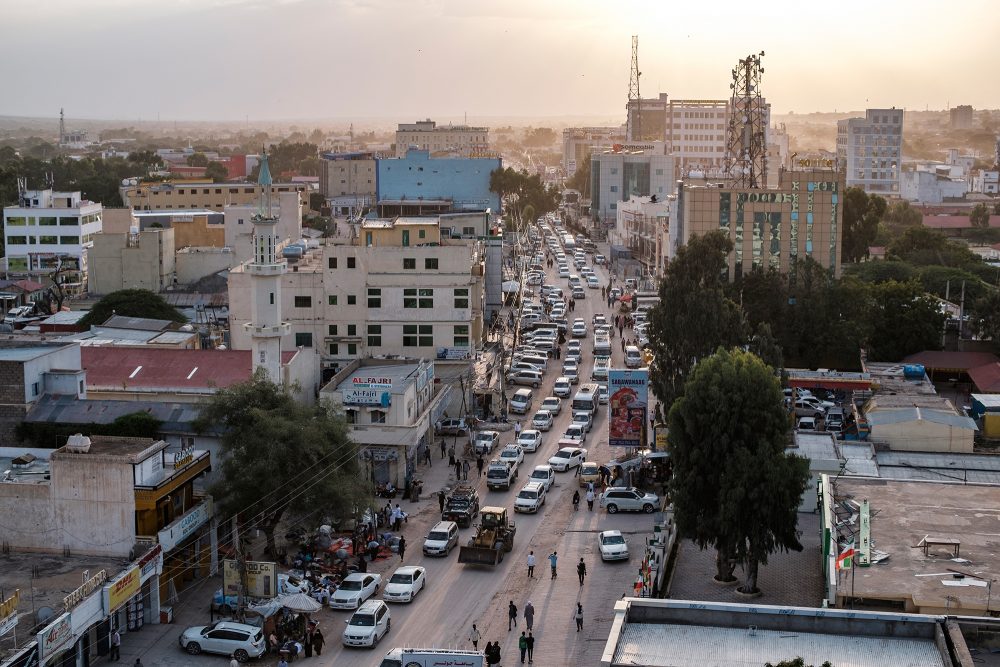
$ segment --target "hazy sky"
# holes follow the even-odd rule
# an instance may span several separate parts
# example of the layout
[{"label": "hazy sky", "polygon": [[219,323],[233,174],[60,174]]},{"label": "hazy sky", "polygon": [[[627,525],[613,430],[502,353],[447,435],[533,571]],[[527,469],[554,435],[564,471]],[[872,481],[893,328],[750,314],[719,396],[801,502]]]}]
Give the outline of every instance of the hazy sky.
[{"label": "hazy sky", "polygon": [[665,92],[676,98],[723,98],[729,95],[730,71],[741,56],[765,50],[763,90],[776,113],[843,110],[892,105],[921,109],[968,103],[978,108],[1000,108],[995,70],[1000,58],[1000,13],[994,0],[823,0],[694,1],[684,0],[42,0],[0,0],[0,77],[4,82],[0,115],[55,116],[63,106],[69,118],[193,120],[396,117],[477,116],[548,116],[605,114],[622,117],[628,88],[631,34],[639,34],[643,97]]}]

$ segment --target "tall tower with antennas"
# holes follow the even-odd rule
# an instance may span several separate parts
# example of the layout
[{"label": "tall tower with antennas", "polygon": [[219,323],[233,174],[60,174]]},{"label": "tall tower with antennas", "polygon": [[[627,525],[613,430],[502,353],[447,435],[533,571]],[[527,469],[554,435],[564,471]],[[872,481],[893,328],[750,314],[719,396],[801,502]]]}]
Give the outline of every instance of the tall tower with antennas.
[{"label": "tall tower with antennas", "polygon": [[736,68],[732,70],[731,96],[727,137],[726,172],[730,187],[746,189],[765,187],[767,179],[766,144],[767,118],[760,88],[763,69],[760,59],[765,55],[763,51],[756,55],[750,55],[740,60]]},{"label": "tall tower with antennas", "polygon": [[280,347],[281,338],[290,332],[290,324],[282,321],[281,279],[287,268],[285,260],[279,257],[277,247],[279,241],[277,231],[278,216],[274,213],[272,203],[272,183],[266,151],[262,155],[258,178],[260,189],[258,209],[251,219],[253,227],[253,259],[247,266],[247,271],[251,278],[251,321],[243,326],[252,338],[253,371],[263,368],[272,382],[281,384],[281,370]]},{"label": "tall tower with antennas", "polygon": [[642,139],[642,123],[641,110],[642,100],[640,90],[640,78],[641,74],[638,63],[638,35],[632,35],[632,49],[630,79],[628,93],[626,138],[630,141],[637,141]]},{"label": "tall tower with antennas", "polygon": [[59,133],[59,144],[62,145],[66,142],[66,133],[64,115],[64,110],[62,107],[60,110]]}]

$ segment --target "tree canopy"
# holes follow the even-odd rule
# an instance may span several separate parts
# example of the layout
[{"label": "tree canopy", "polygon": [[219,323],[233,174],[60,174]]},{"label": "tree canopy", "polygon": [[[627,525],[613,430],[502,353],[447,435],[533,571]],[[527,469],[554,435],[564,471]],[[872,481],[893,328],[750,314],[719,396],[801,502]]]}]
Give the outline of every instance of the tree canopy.
[{"label": "tree canopy", "polygon": [[80,321],[81,326],[86,327],[102,324],[114,315],[167,320],[182,323],[188,319],[175,308],[167,303],[160,295],[145,289],[126,289],[110,293],[99,300]]},{"label": "tree canopy", "polygon": [[[546,186],[538,174],[529,175],[526,170],[518,171],[508,167],[495,169],[490,175],[489,189],[500,197],[502,206],[511,217],[518,229],[535,217],[544,215],[557,209],[560,201],[560,191],[553,186]],[[524,214],[530,208],[531,214],[530,218]]]},{"label": "tree canopy", "polygon": [[981,228],[987,228],[989,225],[989,221],[991,213],[989,207],[984,203],[977,203],[969,213],[970,221],[974,227]]},{"label": "tree canopy", "polygon": [[214,183],[218,183],[225,182],[228,178],[228,171],[224,165],[219,162],[213,161],[206,165],[205,177],[212,179]]},{"label": "tree canopy", "polygon": [[269,555],[275,555],[274,531],[287,512],[315,511],[317,526],[327,518],[341,519],[354,518],[369,498],[358,461],[357,446],[349,438],[345,420],[324,403],[308,406],[297,402],[288,391],[269,381],[263,371],[258,371],[249,381],[219,390],[201,411],[196,426],[201,431],[213,425],[223,430],[222,443],[221,479],[211,488],[224,514],[237,515],[249,526],[258,526],[265,534]]},{"label": "tree canopy", "polygon": [[842,252],[845,261],[855,262],[868,257],[868,249],[875,241],[878,231],[878,226],[886,211],[886,200],[878,195],[869,195],[861,187],[851,187],[846,190],[844,198],[843,217]]},{"label": "tree canopy", "polygon": [[679,535],[692,539],[699,547],[717,550],[717,580],[732,581],[735,563],[743,564],[746,578],[741,590],[747,593],[757,592],[758,564],[767,564],[768,556],[778,550],[802,550],[796,527],[798,506],[809,476],[809,460],[785,454],[790,419],[783,406],[781,386],[773,369],[749,352],[721,349],[700,361],[685,384],[683,395],[674,402],[668,417],[673,475],[670,488]]}]

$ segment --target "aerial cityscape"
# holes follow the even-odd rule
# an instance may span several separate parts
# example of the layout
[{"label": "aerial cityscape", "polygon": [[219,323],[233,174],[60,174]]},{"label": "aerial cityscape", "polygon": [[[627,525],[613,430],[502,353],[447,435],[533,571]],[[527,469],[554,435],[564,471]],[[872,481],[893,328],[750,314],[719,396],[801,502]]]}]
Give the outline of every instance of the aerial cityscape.
[{"label": "aerial cityscape", "polygon": [[9,84],[0,106],[0,667],[163,667],[309,664],[352,667],[898,667],[1000,665],[1000,446],[1000,89],[993,85],[1000,15],[986,0],[896,3],[676,5],[643,1],[180,0],[174,3],[54,0],[39,5],[5,4],[0,69]]}]

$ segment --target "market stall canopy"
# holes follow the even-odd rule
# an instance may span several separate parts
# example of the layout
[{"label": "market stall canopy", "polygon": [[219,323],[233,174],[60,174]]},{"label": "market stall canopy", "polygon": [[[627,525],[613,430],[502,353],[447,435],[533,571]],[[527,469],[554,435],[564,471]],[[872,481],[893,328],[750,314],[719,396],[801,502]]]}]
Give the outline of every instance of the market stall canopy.
[{"label": "market stall canopy", "polygon": [[502,287],[502,291],[505,293],[515,293],[519,291],[521,286],[519,282],[511,280],[503,282]]},{"label": "market stall canopy", "polygon": [[323,608],[322,604],[313,598],[304,593],[297,593],[280,596],[278,600],[282,607],[294,612],[303,613],[313,613],[318,611]]}]

